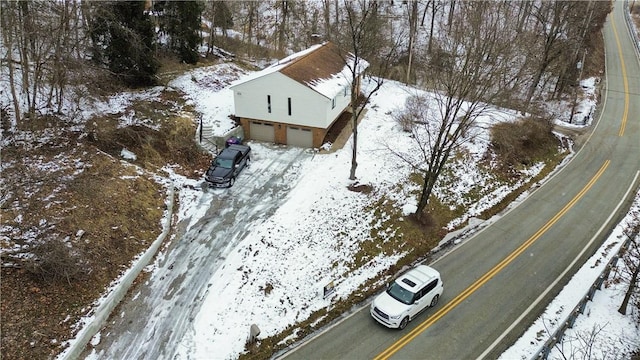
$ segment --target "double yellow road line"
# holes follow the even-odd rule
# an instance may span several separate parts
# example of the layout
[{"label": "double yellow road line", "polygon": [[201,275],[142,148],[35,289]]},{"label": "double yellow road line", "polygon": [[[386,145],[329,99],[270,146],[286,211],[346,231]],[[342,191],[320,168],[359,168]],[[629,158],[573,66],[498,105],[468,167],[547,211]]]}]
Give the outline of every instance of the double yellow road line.
[{"label": "double yellow road line", "polygon": [[623,57],[622,48],[617,30],[615,24],[613,16],[611,18],[613,31],[617,46],[620,62],[623,82],[625,99],[624,102],[624,110],[620,128],[619,131],[618,136],[623,137],[625,130],[628,116],[629,108],[629,88],[626,70],[626,66]]},{"label": "double yellow road line", "polygon": [[[380,354],[375,358],[376,360],[387,359],[391,357],[428,328],[452,310],[486,283],[519,256],[536,241],[575,205],[591,188],[602,175],[610,164],[610,160],[606,160],[604,164],[579,193],[569,202],[553,217],[533,235],[499,263],[430,317],[406,335],[401,338]],[[629,107],[629,86],[627,76],[625,63],[623,57],[622,48],[616,27],[612,17],[612,27],[617,46],[621,67],[624,90],[624,110],[618,135],[620,137],[624,135],[628,117]]]},{"label": "double yellow road line", "polygon": [[602,175],[610,164],[610,160],[606,160],[599,170],[573,199],[566,204],[563,208],[532,236],[494,267],[477,280],[429,318],[377,356],[375,360],[387,359],[396,353],[419,335],[465,300],[513,261],[535,242],[575,205],[592,187]]}]

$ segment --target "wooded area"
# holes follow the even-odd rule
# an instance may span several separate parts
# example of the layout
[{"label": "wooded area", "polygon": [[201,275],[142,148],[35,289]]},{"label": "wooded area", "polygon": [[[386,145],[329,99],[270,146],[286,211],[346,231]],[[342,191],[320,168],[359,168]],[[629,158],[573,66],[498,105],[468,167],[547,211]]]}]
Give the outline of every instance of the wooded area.
[{"label": "wooded area", "polygon": [[[596,1],[581,2],[569,1],[474,2],[422,0],[412,1],[344,1],[340,0],[300,1],[226,1],[202,2],[142,1],[110,2],[40,0],[36,1],[2,1],[3,73],[7,74],[11,103],[2,103],[3,112],[14,121],[49,113],[72,112],[80,97],[93,87],[105,87],[111,76],[128,86],[145,86],[154,83],[159,66],[158,59],[171,53],[186,63],[196,63],[202,54],[212,54],[216,46],[232,52],[237,58],[256,59],[275,59],[321,41],[330,40],[355,53],[372,64],[372,73],[428,88],[445,86],[432,74],[470,75],[459,71],[493,72],[490,79],[476,78],[475,82],[491,81],[490,87],[502,90],[497,100],[528,110],[546,97],[558,97],[574,89],[583,55],[591,52],[593,36],[597,36],[610,9],[608,2]],[[361,31],[359,43],[353,44],[353,30]],[[362,22],[360,30],[352,28],[355,22]],[[504,70],[495,68],[500,61]]]},{"label": "wooded area", "polygon": [[[356,179],[357,157],[357,120],[370,98],[382,84],[383,79],[394,79],[437,91],[445,111],[438,115],[442,120],[439,129],[427,129],[435,143],[424,155],[428,167],[424,169],[424,186],[417,214],[423,212],[439,174],[452,151],[489,102],[544,117],[544,101],[576,92],[586,54],[591,52],[610,8],[610,3],[599,1],[520,1],[475,2],[422,0],[410,1],[357,1],[323,0],[315,2],[282,0],[272,1],[231,1],[199,2],[145,1],[107,2],[42,0],[38,1],[2,1],[3,69],[7,70],[11,104],[2,102],[3,119],[14,124],[44,114],[71,114],[78,110],[81,99],[111,84],[110,77],[131,88],[156,84],[160,58],[173,55],[180,61],[193,64],[203,55],[210,56],[219,47],[245,60],[273,59],[322,41],[332,41],[353,57],[352,101],[355,105],[352,120],[354,142],[350,179]],[[362,60],[370,62],[369,74],[375,76],[378,85],[357,102],[355,69]],[[466,102],[472,104],[468,109],[461,106]]]}]

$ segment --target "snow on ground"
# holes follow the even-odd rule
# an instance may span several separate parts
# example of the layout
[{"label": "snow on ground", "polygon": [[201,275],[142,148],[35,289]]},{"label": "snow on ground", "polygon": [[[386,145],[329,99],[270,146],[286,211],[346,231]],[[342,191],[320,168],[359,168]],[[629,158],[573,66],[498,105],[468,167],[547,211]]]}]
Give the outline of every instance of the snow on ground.
[{"label": "snow on ground", "polygon": [[193,70],[171,81],[168,85],[184,92],[188,99],[187,104],[195,106],[195,110],[202,115],[202,119],[205,124],[213,127],[217,135],[223,135],[235,127],[235,122],[228,117],[233,114],[233,92],[227,87],[242,76],[243,77],[249,76],[247,72],[232,63],[225,63],[220,65],[205,67]]},{"label": "snow on ground", "polygon": [[[237,247],[210,281],[209,294],[194,322],[193,330],[184,337],[178,349],[179,358],[204,358],[213,354],[223,358],[234,358],[243,352],[250,324],[258,324],[264,337],[277,334],[294,322],[305,320],[312,312],[330,306],[335,299],[345,298],[366,281],[396,262],[403,254],[375,257],[359,268],[352,268],[353,255],[362,242],[367,240],[371,231],[376,231],[383,238],[393,238],[396,230],[379,223],[373,224],[371,214],[362,210],[372,203],[370,196],[347,190],[351,153],[351,139],[341,150],[327,154],[316,154],[314,160],[301,170],[303,174],[296,188],[291,191],[288,201],[271,217],[256,225],[252,233]],[[388,80],[373,100],[359,128],[358,183],[370,185],[379,193],[403,207],[405,215],[414,208],[416,201],[411,188],[398,189],[394,184],[405,183],[410,171],[388,149],[410,154],[413,145],[390,115],[402,106],[406,98],[417,91]],[[175,80],[172,85],[181,88],[193,100],[197,110],[222,134],[228,130],[224,120],[232,111],[232,93],[227,89],[213,91],[193,85],[201,82],[208,70],[204,68]],[[479,177],[476,169],[462,163],[452,163],[452,168],[460,178],[457,189],[439,189],[451,197],[462,196]],[[517,114],[506,110],[497,109],[481,120],[478,129],[488,129],[493,122],[514,120]],[[489,143],[486,133],[467,146],[471,154],[482,157]],[[470,212],[449,226],[455,226],[494,203],[481,202],[469,206]],[[484,197],[498,201],[514,187],[500,186]],[[181,197],[181,218],[191,217],[192,223],[202,215],[189,213],[190,204]],[[326,300],[321,291],[331,280],[335,284],[335,294]],[[541,169],[537,166],[530,169],[532,177]],[[617,324],[610,324],[612,329],[627,328]],[[383,218],[403,215],[383,213]],[[526,349],[516,349],[516,354],[526,354]],[[523,336],[525,344],[533,341]],[[566,308],[576,306],[567,304],[561,299]],[[190,197],[197,202],[197,193]],[[585,86],[594,86],[592,81]]]},{"label": "snow on ground", "polygon": [[[314,159],[301,170],[303,174],[296,188],[292,189],[288,200],[273,216],[254,226],[253,230],[226,260],[224,265],[211,279],[208,296],[194,322],[193,331],[184,338],[177,352],[186,358],[203,358],[214,353],[226,358],[233,358],[243,351],[248,330],[253,322],[261,328],[261,336],[275,335],[293,323],[307,319],[313,312],[331,306],[333,301],[347,297],[367,280],[372,278],[399,260],[404,253],[370,258],[364,266],[356,267],[353,263],[354,255],[374,230],[382,239],[390,239],[397,231],[381,223],[374,223],[373,215],[365,209],[372,204],[376,197],[348,190],[352,143],[348,142],[341,150],[327,154],[316,154]],[[357,175],[359,184],[371,185],[376,193],[381,194],[400,205],[415,205],[416,199],[410,193],[411,187],[397,188],[397,183],[407,183],[410,168],[389,151],[389,147],[406,154],[414,152],[414,144],[390,115],[401,107],[407,97],[418,91],[388,80],[374,99],[359,128],[359,142]],[[497,109],[479,120],[484,130],[492,123],[499,121],[511,121],[515,116],[514,112]],[[469,152],[480,158],[485,152],[489,140],[487,136],[478,136],[473,143],[468,144]],[[478,175],[467,167],[461,166],[455,168],[463,183],[474,184],[465,177]],[[335,284],[335,295],[330,299],[323,299],[322,290],[331,280]],[[509,188],[501,187],[498,194],[491,194],[499,199],[508,193]],[[466,189],[462,188],[449,194],[461,198]],[[381,214],[384,219],[398,214]]]},{"label": "snow on ground", "polygon": [[[410,154],[414,145],[390,115],[404,104],[406,98],[419,91],[388,80],[374,97],[359,128],[357,183],[372,186],[375,193],[382,194],[397,205],[398,213],[378,215],[384,220],[373,223],[372,215],[363,209],[372,204],[374,196],[347,190],[351,157],[351,139],[342,149],[332,153],[318,154],[300,170],[303,175],[282,206],[270,217],[255,225],[254,229],[228,257],[211,279],[208,293],[190,331],[184,337],[178,346],[177,357],[187,359],[207,358],[214,354],[220,358],[235,358],[243,352],[250,325],[254,323],[260,327],[260,337],[275,335],[293,323],[304,320],[314,311],[331,306],[335,300],[347,297],[365,282],[396,262],[403,254],[370,258],[364,266],[356,267],[352,264],[354,253],[373,231],[382,239],[392,239],[397,232],[383,223],[385,218],[405,216],[414,210],[417,200],[411,187],[397,188],[396,184],[405,183],[410,169],[388,150]],[[228,132],[234,125],[229,116],[233,111],[233,96],[227,85],[251,75],[231,63],[193,70],[168,84],[184,92],[196,110],[202,114],[205,126],[212,127],[217,136]],[[166,172],[179,190],[180,207],[177,211],[180,220],[188,219],[193,225],[206,211],[199,205],[202,195],[198,181],[181,177],[167,167]],[[468,165],[473,162],[453,161],[450,166],[457,178],[456,187],[438,188],[438,192],[455,202],[465,201],[464,194],[482,178],[476,167]],[[502,109],[495,109],[479,120],[478,135],[466,147],[474,160],[483,156],[489,141],[487,129],[495,122],[515,120],[517,113]],[[467,204],[469,212],[448,225],[453,228],[495,203],[519,184],[494,186],[489,181],[483,185],[489,189],[480,202]],[[637,339],[637,330],[623,317],[607,315],[609,329],[621,329]],[[520,341],[528,346],[514,346],[509,354],[519,358],[534,351],[532,344],[540,341],[527,334]],[[597,297],[590,307],[590,313],[595,314],[601,308],[599,298],[609,299],[619,293]],[[322,297],[323,287],[332,281],[336,291],[328,300]],[[573,300],[559,297],[560,308],[574,308]],[[526,176],[534,176],[541,168],[536,164]],[[129,102],[124,95],[110,105]],[[155,96],[152,90],[147,96]]]},{"label": "snow on ground", "polygon": [[[186,358],[202,358],[214,353],[225,358],[234,358],[242,352],[250,324],[257,323],[262,331],[261,336],[273,335],[318,309],[331,305],[331,299],[322,299],[322,287],[330,281],[335,281],[336,297],[346,297],[361,284],[395,262],[402,254],[370,259],[366,265],[355,270],[350,268],[352,254],[373,229],[386,238],[394,237],[395,230],[380,223],[372,224],[371,216],[361,210],[368,204],[368,196],[347,190],[351,143],[347,143],[343,149],[334,153],[319,155],[303,170],[304,175],[289,197],[289,201],[272,216],[256,226],[254,232],[247,237],[210,281],[210,293],[194,323],[195,334],[184,338],[178,352]],[[360,128],[358,180],[362,184],[367,184],[402,206],[404,215],[411,212],[417,200],[410,195],[411,189],[397,189],[394,184],[404,181],[409,172],[388,151],[387,146],[392,145],[398,151],[411,152],[410,143],[389,115],[404,104],[404,99],[413,91],[393,82],[387,82],[375,98]],[[592,358],[603,358],[620,351],[639,347],[640,332],[630,316],[622,316],[616,311],[621,301],[625,284],[612,282],[599,291],[563,342],[563,355],[557,349],[550,357],[557,358],[582,351],[580,340],[587,333],[598,330]],[[227,85],[250,74],[232,63],[193,70],[168,84],[185,92],[197,111],[203,115],[203,121],[221,135],[233,128],[234,124],[228,117],[233,111],[233,96]],[[593,258],[589,260],[535,324],[502,358],[527,358],[545,341],[537,335],[564,318],[600,272],[601,267],[620,245],[620,225]],[[123,93],[101,102],[64,105],[70,109],[79,106],[83,111],[79,119],[87,120],[97,113],[121,113],[134,100],[157,99],[162,87],[157,87],[138,93]],[[182,177],[166,169],[169,176],[179,190],[180,201],[179,218],[195,222],[205,214],[203,208],[196,206],[202,193],[198,188],[199,182]],[[598,79],[591,78],[580,83],[586,95],[579,100],[572,123],[577,126],[590,125],[596,100],[593,91]],[[480,177],[475,168],[463,163],[451,163],[456,174],[463,174],[457,188],[437,190],[450,197],[465,193]],[[493,204],[482,202],[468,205],[470,212],[449,225],[453,227]],[[482,156],[489,140],[485,135],[470,145],[470,153]],[[483,119],[485,129],[494,121],[508,121],[516,115],[500,109],[501,115]],[[499,200],[510,188],[496,188],[484,198]],[[567,102],[558,105],[558,118],[568,119]],[[123,127],[140,121],[125,113],[120,120]],[[640,212],[640,192],[637,196],[632,211]],[[133,154],[124,148],[121,156],[130,158]],[[296,259],[294,263],[281,261],[285,253],[287,259]],[[100,342],[100,332],[92,341]],[[540,169],[533,167],[531,177]],[[153,128],[152,122],[142,124]]]},{"label": "snow on ground", "polygon": [[544,102],[543,106],[553,115],[556,124],[566,127],[582,127],[591,125],[594,119],[595,110],[597,102],[596,91],[596,87],[599,82],[599,78],[591,77],[580,81],[580,90],[577,95],[573,115],[571,117],[572,109],[574,104],[573,99],[549,100]]}]

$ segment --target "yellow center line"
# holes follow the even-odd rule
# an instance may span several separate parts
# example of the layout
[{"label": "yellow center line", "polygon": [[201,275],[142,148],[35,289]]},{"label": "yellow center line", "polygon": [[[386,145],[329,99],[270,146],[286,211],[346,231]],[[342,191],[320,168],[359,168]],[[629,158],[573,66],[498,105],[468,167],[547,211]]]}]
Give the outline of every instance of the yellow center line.
[{"label": "yellow center line", "polygon": [[375,357],[376,360],[387,359],[400,350],[419,335],[462,302],[502,270],[521,254],[537,240],[548,230],[578,202],[591,188],[602,175],[609,165],[610,160],[606,160],[602,166],[598,171],[579,193],[570,201],[554,216],[532,236],[494,267],[486,273],[430,317],[407,334],[401,338],[384,351]]},{"label": "yellow center line", "polygon": [[622,75],[624,87],[625,101],[624,111],[620,128],[618,135],[623,137],[626,126],[628,116],[629,106],[629,95],[628,82],[625,63],[623,57],[621,44],[615,24],[614,18],[612,15],[611,19],[613,32],[615,37],[619,55],[620,59]]}]

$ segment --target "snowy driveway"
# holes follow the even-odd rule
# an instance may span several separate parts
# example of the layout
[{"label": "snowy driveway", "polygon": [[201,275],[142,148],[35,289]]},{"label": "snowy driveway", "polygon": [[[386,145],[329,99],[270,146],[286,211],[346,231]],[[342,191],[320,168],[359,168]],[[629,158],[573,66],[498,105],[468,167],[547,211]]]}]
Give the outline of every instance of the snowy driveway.
[{"label": "snowy driveway", "polygon": [[229,253],[248,233],[252,226],[262,221],[275,211],[285,199],[289,191],[300,175],[300,167],[312,159],[313,153],[308,150],[256,144],[251,144],[253,151],[251,166],[243,171],[231,189],[205,189],[197,206],[202,209],[193,213],[205,214],[199,219],[185,219],[191,224],[179,224],[181,231],[172,241],[168,248],[162,251],[148,280],[134,288],[123,302],[114,312],[108,324],[92,342],[93,351],[83,355],[98,359],[172,359],[177,346],[198,312],[210,286],[209,281]]}]

